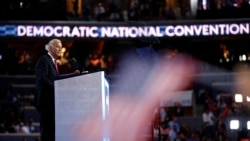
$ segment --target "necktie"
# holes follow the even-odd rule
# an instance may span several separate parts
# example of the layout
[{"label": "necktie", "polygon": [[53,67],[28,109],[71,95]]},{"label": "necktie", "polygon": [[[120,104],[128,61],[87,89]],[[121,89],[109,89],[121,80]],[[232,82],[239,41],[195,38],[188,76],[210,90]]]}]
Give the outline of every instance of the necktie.
[{"label": "necktie", "polygon": [[56,60],[54,60],[54,62],[57,74],[58,74],[58,65]]}]

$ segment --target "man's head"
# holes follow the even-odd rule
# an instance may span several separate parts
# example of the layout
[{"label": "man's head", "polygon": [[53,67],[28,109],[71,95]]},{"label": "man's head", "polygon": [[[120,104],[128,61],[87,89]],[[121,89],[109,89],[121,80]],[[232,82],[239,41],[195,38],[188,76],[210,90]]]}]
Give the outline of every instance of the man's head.
[{"label": "man's head", "polygon": [[62,54],[61,50],[62,52],[62,44],[61,40],[57,39],[53,39],[51,40],[50,40],[48,44],[48,48],[47,48],[49,53],[56,59],[59,59],[57,58],[61,57],[61,52]]}]

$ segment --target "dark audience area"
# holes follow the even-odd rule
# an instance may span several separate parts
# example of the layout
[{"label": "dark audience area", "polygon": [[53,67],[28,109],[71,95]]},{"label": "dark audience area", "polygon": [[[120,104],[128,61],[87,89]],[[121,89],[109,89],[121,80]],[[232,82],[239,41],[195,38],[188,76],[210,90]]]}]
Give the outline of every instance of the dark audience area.
[{"label": "dark audience area", "polygon": [[218,19],[245,18],[249,18],[250,8],[249,0],[199,0],[195,1],[191,0],[178,0],[174,1],[168,0],[124,0],[126,1],[114,0],[111,1],[107,0],[95,0],[91,1],[83,0],[67,0],[69,1],[61,0],[13,0],[9,1],[2,1],[1,3],[0,14],[1,20],[63,20],[94,21],[138,21],[179,20],[209,19]]}]

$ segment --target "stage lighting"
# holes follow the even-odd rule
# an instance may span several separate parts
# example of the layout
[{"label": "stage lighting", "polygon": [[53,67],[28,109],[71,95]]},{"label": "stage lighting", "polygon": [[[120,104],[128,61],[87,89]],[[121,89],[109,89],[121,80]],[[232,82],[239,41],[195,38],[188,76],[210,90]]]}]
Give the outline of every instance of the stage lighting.
[{"label": "stage lighting", "polygon": [[250,102],[250,97],[248,95],[246,98],[247,103],[248,102]]},{"label": "stage lighting", "polygon": [[242,94],[235,94],[235,102],[236,102],[240,103],[244,101],[243,100]]},{"label": "stage lighting", "polygon": [[250,121],[247,121],[247,129],[250,130]]},{"label": "stage lighting", "polygon": [[230,129],[234,130],[238,130],[239,128],[239,120],[231,120],[230,123]]}]

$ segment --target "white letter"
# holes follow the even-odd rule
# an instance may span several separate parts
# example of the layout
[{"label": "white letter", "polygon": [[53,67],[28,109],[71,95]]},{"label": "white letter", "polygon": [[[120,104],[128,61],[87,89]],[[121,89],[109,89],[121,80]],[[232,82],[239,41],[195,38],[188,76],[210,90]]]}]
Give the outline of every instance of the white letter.
[{"label": "white letter", "polygon": [[194,36],[194,32],[193,27],[195,25],[190,25],[192,26],[184,26],[185,35],[188,36]]},{"label": "white letter", "polygon": [[18,26],[17,29],[17,35],[20,36],[25,36],[26,32],[26,30],[25,26]]},{"label": "white letter", "polygon": [[244,26],[244,24],[240,24],[240,33],[243,34],[244,33],[249,34],[249,24],[245,24]]},{"label": "white letter", "polygon": [[172,26],[167,26],[165,30],[167,36],[171,37],[174,36],[174,27]]},{"label": "white letter", "polygon": [[118,27],[120,33],[120,37],[123,38],[125,34],[125,27]]},{"label": "white letter", "polygon": [[198,27],[194,25],[194,30],[197,36],[200,36],[201,34],[202,28],[200,24]]},{"label": "white letter", "polygon": [[143,27],[138,27],[138,32],[139,36],[138,34],[139,37],[145,36],[143,37],[148,37],[148,28],[147,27],[141,28]]},{"label": "white letter", "polygon": [[218,26],[216,25],[213,26],[213,25],[208,26],[211,28],[209,28],[210,30],[210,35],[216,34],[214,35],[219,35],[219,33]]},{"label": "white letter", "polygon": [[149,29],[148,35],[147,36],[151,37],[151,36],[155,37],[156,36],[156,32],[154,27],[150,26]]},{"label": "white letter", "polygon": [[26,28],[27,32],[26,34],[28,37],[32,37],[33,35],[33,26],[27,26],[27,30]]},{"label": "white letter", "polygon": [[110,37],[111,29],[111,27],[105,27],[107,28],[103,27],[101,29],[102,33],[101,31],[101,37]]},{"label": "white letter", "polygon": [[175,35],[179,36],[183,36],[184,34],[184,30],[182,26],[181,25],[177,25],[179,26],[176,26],[174,31],[175,33]]},{"label": "white letter", "polygon": [[129,28],[129,37],[135,38],[137,35],[138,34],[137,29],[136,27],[133,27]]},{"label": "white letter", "polygon": [[77,27],[73,27],[73,29],[71,33],[72,33],[71,36],[72,37],[80,37],[80,33]]},{"label": "white letter", "polygon": [[218,25],[220,29],[221,33],[221,35],[224,35],[224,32],[225,24],[222,24]]},{"label": "white letter", "polygon": [[234,35],[238,34],[240,32],[239,27],[237,24],[233,24],[231,25],[229,31],[230,29],[230,33],[232,33]]},{"label": "white letter", "polygon": [[65,26],[63,28],[63,36],[66,37],[70,37],[70,28],[71,27]]},{"label": "white letter", "polygon": [[47,27],[44,27],[44,35],[47,37],[51,37],[53,34],[53,27],[49,26],[45,26]]},{"label": "white letter", "polygon": [[91,27],[90,30],[90,36],[93,37],[98,37],[98,28],[96,27]]},{"label": "white letter", "polygon": [[158,25],[156,28],[156,33],[157,37],[163,37],[163,33],[161,31],[160,27]]},{"label": "white letter", "polygon": [[33,32],[35,36],[39,35],[41,38],[43,35],[43,26],[39,26],[41,27],[34,27]]},{"label": "white letter", "polygon": [[56,26],[54,30],[54,33],[56,37],[61,37],[62,35],[62,27],[60,26]]},{"label": "white letter", "polygon": [[208,27],[210,26],[206,25],[203,25],[203,35],[205,36],[209,35],[209,28]]}]

